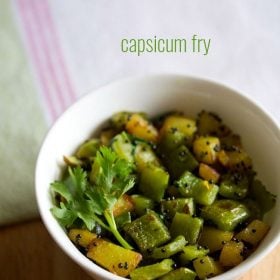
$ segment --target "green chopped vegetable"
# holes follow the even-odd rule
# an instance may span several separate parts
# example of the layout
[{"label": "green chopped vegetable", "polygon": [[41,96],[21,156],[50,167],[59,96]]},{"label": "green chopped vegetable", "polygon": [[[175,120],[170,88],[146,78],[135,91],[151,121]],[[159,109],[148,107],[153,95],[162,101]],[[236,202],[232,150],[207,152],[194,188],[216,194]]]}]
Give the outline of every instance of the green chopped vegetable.
[{"label": "green chopped vegetable", "polygon": [[193,199],[194,198],[176,198],[178,199],[166,200],[162,200],[161,203],[161,208],[163,213],[167,215],[170,219],[172,219],[176,213],[176,212],[190,214],[190,215],[194,215],[195,213],[195,205]]},{"label": "green chopped vegetable", "polygon": [[168,186],[169,180],[169,175],[165,170],[160,167],[151,165],[149,165],[143,169],[140,175],[140,177],[139,190],[146,196],[152,199],[157,202],[161,202],[160,201],[164,196],[165,191]]},{"label": "green chopped vegetable", "polygon": [[208,254],[209,253],[209,249],[206,249],[205,247],[198,245],[189,245],[185,246],[179,256],[179,260],[182,266],[186,266],[187,265],[192,261],[197,258],[202,257]]},{"label": "green chopped vegetable", "polygon": [[134,152],[134,157],[137,169],[140,173],[147,165],[152,165],[159,166],[160,164],[159,160],[157,156],[150,145],[147,143],[142,141],[138,141],[137,140],[136,145]]},{"label": "green chopped vegetable", "polygon": [[247,176],[236,172],[232,174],[227,174],[222,180],[219,190],[219,194],[224,197],[227,198],[233,199],[237,199],[237,200],[245,198],[247,195],[249,187],[249,180]]},{"label": "green chopped vegetable", "polygon": [[170,234],[168,230],[155,212],[149,211],[148,213],[135,220],[130,223],[125,225],[124,228],[125,232],[135,241],[139,248],[142,252],[149,251],[154,248],[165,243],[170,240]]},{"label": "green chopped vegetable", "polygon": [[196,202],[203,205],[211,205],[214,201],[215,200],[219,190],[218,186],[214,184],[212,184],[205,180],[198,178],[188,171],[186,171],[179,179],[176,183],[178,185],[181,195],[185,197],[193,197]]},{"label": "green chopped vegetable", "polygon": [[183,172],[187,170],[192,171],[196,168],[198,167],[198,162],[189,150],[185,145],[182,145],[177,148],[171,152],[165,155],[164,156],[163,160],[166,165],[168,170],[173,178],[178,178]]},{"label": "green chopped vegetable", "polygon": [[115,221],[118,228],[121,228],[126,224],[131,222],[131,214],[130,212],[126,212],[124,213],[119,216],[115,217]]},{"label": "green chopped vegetable", "polygon": [[250,191],[250,195],[255,199],[260,207],[262,214],[264,214],[269,211],[275,206],[276,200],[276,196],[269,192],[265,187],[260,180],[254,180],[251,187]]},{"label": "green chopped vegetable", "polygon": [[212,221],[219,229],[226,231],[233,231],[238,224],[243,222],[247,220],[250,216],[250,212],[248,208],[243,204],[239,202],[232,200],[216,200],[212,205],[204,207],[201,212],[201,215],[204,219]]},{"label": "green chopped vegetable", "polygon": [[131,163],[135,162],[134,161],[133,152],[134,154],[134,146],[133,146],[127,133],[123,132],[114,137],[111,144],[112,148],[121,159],[124,159]]},{"label": "green chopped vegetable", "polygon": [[81,159],[88,158],[88,159],[94,157],[96,154],[100,146],[100,140],[96,139],[92,139],[87,141],[81,145],[76,153],[76,156]]},{"label": "green chopped vegetable", "polygon": [[113,115],[110,120],[110,123],[113,128],[118,130],[119,131],[123,130],[128,120],[132,113],[128,112],[118,112]]},{"label": "green chopped vegetable", "polygon": [[159,278],[159,280],[194,280],[196,277],[196,273],[193,271],[187,268],[182,268],[184,267],[177,269],[170,272]]},{"label": "green chopped vegetable", "polygon": [[69,166],[74,167],[81,166],[83,165],[83,161],[82,161],[75,156],[67,156],[69,157],[64,156],[63,158],[65,163]]},{"label": "green chopped vegetable", "polygon": [[179,213],[177,212],[174,217],[171,224],[170,229],[171,236],[174,238],[180,235],[183,235],[188,242],[192,244],[196,243],[198,239],[200,233],[202,229],[203,224],[203,220],[199,218],[194,218],[188,214]]},{"label": "green chopped vegetable", "polygon": [[171,259],[166,259],[158,263],[146,266],[141,267],[136,269],[130,273],[130,276],[132,280],[152,280],[164,275],[171,271],[173,268],[174,261]]},{"label": "green chopped vegetable", "polygon": [[144,196],[136,194],[134,195],[132,195],[131,198],[134,205],[134,209],[136,213],[138,216],[142,216],[142,215],[146,214],[146,213],[148,209],[152,210],[154,208],[154,204],[155,204],[153,200]]},{"label": "green chopped vegetable", "polygon": [[247,198],[241,201],[245,206],[246,206],[250,213],[250,220],[257,219],[262,219],[263,215],[262,209],[261,211],[259,204],[254,200],[249,198]]},{"label": "green chopped vegetable", "polygon": [[173,255],[179,252],[183,249],[187,242],[185,239],[185,237],[181,235],[179,235],[171,242],[161,247],[159,247],[154,249],[150,256],[155,259],[161,259],[168,258]]}]

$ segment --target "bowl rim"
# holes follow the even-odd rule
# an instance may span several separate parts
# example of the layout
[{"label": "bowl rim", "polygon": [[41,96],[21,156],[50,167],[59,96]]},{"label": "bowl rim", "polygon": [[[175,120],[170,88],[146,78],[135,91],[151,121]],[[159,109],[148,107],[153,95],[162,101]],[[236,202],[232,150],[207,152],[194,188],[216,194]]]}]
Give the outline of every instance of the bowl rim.
[{"label": "bowl rim", "polygon": [[[155,74],[147,74],[135,75],[116,80],[100,87],[92,90],[78,98],[74,103],[65,110],[49,128],[42,142],[37,158],[35,169],[35,192],[39,213],[44,224],[51,236],[56,243],[71,259],[82,267],[89,273],[93,273],[101,277],[105,277],[108,279],[122,280],[127,279],[113,274],[100,266],[91,261],[85,256],[77,250],[70,250],[64,246],[56,235],[56,228],[51,227],[49,223],[48,218],[45,213],[47,211],[41,206],[41,201],[47,199],[42,197],[39,186],[39,169],[43,152],[47,144],[49,138],[53,130],[63,119],[67,115],[84,100],[91,97],[92,94],[96,95],[108,88],[115,87],[122,84],[126,84],[148,79],[152,80],[156,80],[160,78],[179,79],[189,80],[218,87],[224,90],[226,94],[236,94],[238,98],[243,99],[244,102],[250,103],[264,115],[274,126],[280,133],[280,125],[274,116],[259,102],[243,93],[242,91],[237,88],[233,88],[224,83],[219,82],[214,80],[202,77],[175,73],[157,73]],[[269,243],[264,249],[253,256],[247,259],[239,265],[220,275],[216,276],[210,279],[217,280],[230,280],[239,277],[248,271],[273,250],[280,241],[280,227],[278,233]],[[61,227],[58,222],[56,226]],[[89,262],[85,262],[87,258]]]}]

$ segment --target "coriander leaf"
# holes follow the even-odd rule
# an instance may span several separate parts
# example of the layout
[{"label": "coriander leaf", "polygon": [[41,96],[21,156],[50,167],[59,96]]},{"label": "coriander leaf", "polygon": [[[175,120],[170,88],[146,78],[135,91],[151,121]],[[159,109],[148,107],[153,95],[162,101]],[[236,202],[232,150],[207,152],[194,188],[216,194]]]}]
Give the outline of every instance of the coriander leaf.
[{"label": "coriander leaf", "polygon": [[56,206],[51,209],[52,214],[58,219],[61,225],[65,226],[72,225],[76,219],[77,217],[76,213],[71,210],[67,209],[63,203],[60,203],[60,208]]},{"label": "coriander leaf", "polygon": [[[115,152],[111,149],[107,147],[101,147],[96,156],[93,166],[93,173],[91,177],[94,183],[97,192],[102,193],[108,198],[111,196],[118,199],[126,192],[133,187],[135,182],[135,178],[131,175],[133,167],[130,163],[123,159],[120,159]],[[112,206],[116,201],[112,200],[113,201],[108,202],[108,206]]]},{"label": "coriander leaf", "polygon": [[71,201],[72,197],[71,193],[70,193],[68,188],[65,183],[57,181],[55,181],[55,182],[51,184],[51,187],[53,191],[59,194],[66,199],[67,202]]},{"label": "coriander leaf", "polygon": [[66,180],[62,182],[57,181],[51,184],[51,190],[59,194],[65,199],[64,203],[60,203],[60,208],[56,206],[51,209],[53,214],[62,225],[66,227],[70,227],[74,222],[79,217],[85,224],[89,230],[93,229],[95,225],[95,220],[92,216],[94,213],[94,206],[90,201],[86,199],[84,193],[86,190],[88,184],[87,179],[87,175],[85,171],[83,171],[81,167],[78,167],[74,169],[68,168],[69,176]]},{"label": "coriander leaf", "polygon": [[82,194],[86,189],[88,183],[87,182],[87,174],[80,166],[72,170],[70,167],[68,170],[71,178],[75,186],[75,190],[77,193]]},{"label": "coriander leaf", "polygon": [[82,220],[83,220],[87,228],[91,231],[95,227],[96,223],[96,222],[92,217],[90,214],[91,213],[81,212],[77,212],[77,216]]},{"label": "coriander leaf", "polygon": [[102,215],[103,211],[103,210],[106,206],[107,201],[104,201],[104,198],[101,192],[96,191],[96,188],[93,188],[93,190],[87,190],[86,194],[89,199],[93,209],[94,209],[94,212],[98,215]]}]

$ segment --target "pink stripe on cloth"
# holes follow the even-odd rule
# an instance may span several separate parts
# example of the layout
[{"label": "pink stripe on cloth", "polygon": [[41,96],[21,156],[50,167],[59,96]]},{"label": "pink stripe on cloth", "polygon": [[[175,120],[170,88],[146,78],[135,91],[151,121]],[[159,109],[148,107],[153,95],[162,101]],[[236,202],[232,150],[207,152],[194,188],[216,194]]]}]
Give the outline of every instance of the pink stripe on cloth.
[{"label": "pink stripe on cloth", "polygon": [[29,44],[28,45],[30,49],[30,53],[32,54],[32,61],[35,67],[36,73],[38,77],[41,87],[44,100],[48,109],[51,121],[55,120],[58,115],[58,112],[56,108],[53,100],[50,94],[51,90],[50,85],[48,82],[47,73],[44,68],[43,62],[40,58],[40,50],[36,43],[29,18],[29,13],[24,4],[24,0],[18,0],[17,2],[19,10],[22,20],[23,26],[25,30],[27,40]]},{"label": "pink stripe on cloth", "polygon": [[66,88],[69,94],[71,104],[72,103],[77,99],[74,89],[74,88],[67,70],[61,49],[58,42],[59,42],[58,36],[55,27],[51,14],[51,11],[48,4],[48,1],[41,1],[42,7],[43,7],[45,12],[41,13],[45,16],[45,20],[50,31],[50,33],[53,36],[51,41],[53,44],[54,49],[55,48],[56,52],[53,53],[57,55],[56,58],[59,65],[60,63],[60,68],[64,70],[64,80]]},{"label": "pink stripe on cloth", "polygon": [[27,44],[30,51],[32,61],[41,86],[41,93],[48,112],[50,121],[52,122],[76,99],[74,90],[69,77],[68,73],[59,44],[58,38],[56,34],[55,27],[52,20],[50,11],[46,0],[41,1],[31,0],[17,0],[17,4],[22,20],[24,26],[24,30],[26,34]]},{"label": "pink stripe on cloth", "polygon": [[53,53],[53,48],[49,47],[48,40],[48,38],[46,38],[46,30],[46,24],[41,16],[40,9],[40,5],[36,5],[36,2],[39,4],[43,2],[45,1],[42,1],[30,1],[30,6],[32,13],[34,22],[36,23],[36,29],[37,31],[35,35],[37,39],[37,41],[41,43],[40,44],[41,49],[45,56],[45,61],[48,73],[52,81],[53,86],[55,91],[55,95],[54,95],[60,105],[60,110],[62,110],[67,107],[67,96],[65,96],[63,89],[61,86],[60,82],[58,80],[58,76],[55,72],[55,67],[57,70],[57,64],[53,61],[52,57]]}]

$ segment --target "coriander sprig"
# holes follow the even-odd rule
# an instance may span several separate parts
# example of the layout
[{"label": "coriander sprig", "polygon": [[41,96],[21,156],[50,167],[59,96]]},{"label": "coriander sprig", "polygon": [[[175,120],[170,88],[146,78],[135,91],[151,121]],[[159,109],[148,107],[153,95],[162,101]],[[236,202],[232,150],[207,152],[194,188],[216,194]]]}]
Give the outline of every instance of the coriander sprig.
[{"label": "coriander sprig", "polygon": [[69,167],[69,177],[64,181],[57,181],[51,184],[52,190],[56,193],[60,194],[63,198],[59,205],[52,208],[51,210],[53,214],[63,226],[68,227],[72,226],[76,219],[81,219],[89,230],[93,229],[96,223],[100,224],[102,227],[111,232],[123,247],[129,249],[133,249],[120,234],[116,225],[113,210],[115,204],[121,196],[134,186],[135,179],[132,173],[133,168],[131,164],[124,160],[119,158],[115,152],[111,148],[105,147],[101,147],[96,155],[92,169],[90,181],[88,180],[87,173],[80,166],[73,169]]}]

